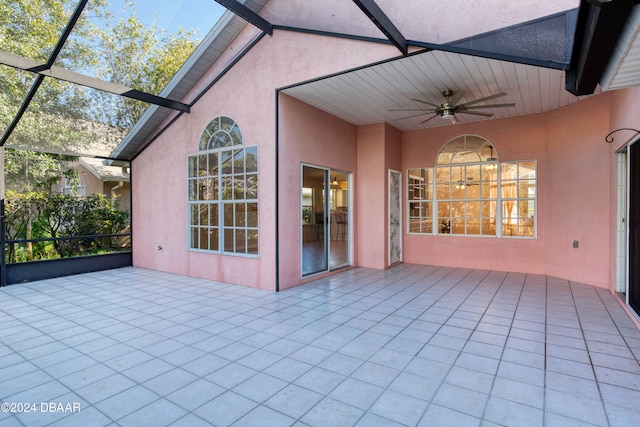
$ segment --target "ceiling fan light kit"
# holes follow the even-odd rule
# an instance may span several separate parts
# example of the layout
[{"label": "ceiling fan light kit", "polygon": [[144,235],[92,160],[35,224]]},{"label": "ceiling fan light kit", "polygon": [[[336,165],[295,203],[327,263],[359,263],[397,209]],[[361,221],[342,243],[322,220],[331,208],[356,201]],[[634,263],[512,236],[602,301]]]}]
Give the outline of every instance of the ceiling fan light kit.
[{"label": "ceiling fan light kit", "polygon": [[455,117],[455,113],[454,109],[447,105],[447,106],[440,111],[440,114],[441,118],[446,119],[453,119],[451,118]]}]

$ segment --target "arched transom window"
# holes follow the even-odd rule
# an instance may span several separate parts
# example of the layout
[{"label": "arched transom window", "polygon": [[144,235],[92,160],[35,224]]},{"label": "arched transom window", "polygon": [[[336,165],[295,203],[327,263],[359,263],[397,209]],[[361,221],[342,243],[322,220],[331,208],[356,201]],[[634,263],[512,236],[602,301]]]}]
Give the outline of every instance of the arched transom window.
[{"label": "arched transom window", "polygon": [[441,165],[471,163],[492,162],[497,162],[497,153],[491,143],[487,140],[479,136],[471,135],[463,135],[452,140],[445,144],[440,151],[437,158],[436,164]]},{"label": "arched transom window", "polygon": [[239,127],[232,118],[224,116],[220,116],[211,121],[207,126],[203,132],[200,141],[199,150],[204,151],[240,145],[243,145],[243,141],[242,134]]},{"label": "arched transom window", "polygon": [[459,235],[536,237],[536,161],[499,162],[497,150],[490,141],[475,135],[462,135],[447,142],[438,153],[435,168],[408,169],[408,191],[409,233]]},{"label": "arched transom window", "polygon": [[220,116],[212,120],[205,128],[200,138],[199,153],[188,158],[188,185],[189,249],[194,250],[228,254],[241,254],[257,256],[258,252],[258,153],[257,146],[245,146],[242,132],[234,120],[226,116]]}]

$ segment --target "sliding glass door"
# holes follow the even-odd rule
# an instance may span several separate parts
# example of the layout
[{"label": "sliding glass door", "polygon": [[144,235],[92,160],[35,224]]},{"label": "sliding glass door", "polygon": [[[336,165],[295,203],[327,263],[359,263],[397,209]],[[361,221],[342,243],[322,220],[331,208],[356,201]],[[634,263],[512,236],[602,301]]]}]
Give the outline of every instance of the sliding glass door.
[{"label": "sliding glass door", "polygon": [[350,176],[348,172],[333,170],[316,166],[302,165],[301,212],[301,267],[302,277],[344,267],[350,265],[351,230],[350,225],[350,203],[349,186]]},{"label": "sliding glass door", "polygon": [[302,276],[328,271],[328,239],[329,235],[328,224],[328,200],[325,196],[325,189],[329,184],[329,170],[310,166],[302,166],[302,207]]}]

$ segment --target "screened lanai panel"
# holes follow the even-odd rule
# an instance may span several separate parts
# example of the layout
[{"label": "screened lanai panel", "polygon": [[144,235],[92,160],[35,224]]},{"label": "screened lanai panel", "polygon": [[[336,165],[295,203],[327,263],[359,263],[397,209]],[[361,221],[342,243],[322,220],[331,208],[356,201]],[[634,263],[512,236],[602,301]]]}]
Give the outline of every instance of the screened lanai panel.
[{"label": "screened lanai panel", "polygon": [[35,75],[25,72],[17,70],[8,66],[0,65],[0,136],[10,124],[18,111],[25,96],[29,91],[35,79]]},{"label": "screened lanai panel", "polygon": [[[55,65],[86,75],[156,95],[160,93],[170,79],[219,20],[225,9],[211,0],[177,0],[162,2],[161,7],[157,2],[149,1],[132,2],[121,0],[90,0],[81,18],[72,31]],[[83,60],[69,63],[67,59],[81,56]]]},{"label": "screened lanai panel", "polygon": [[130,128],[116,125],[119,119],[118,115],[138,114],[136,110],[146,109],[146,104],[140,102],[122,98],[118,96],[46,77],[19,123],[8,139],[5,147],[26,149],[46,152],[98,156],[107,156],[124,136]]}]

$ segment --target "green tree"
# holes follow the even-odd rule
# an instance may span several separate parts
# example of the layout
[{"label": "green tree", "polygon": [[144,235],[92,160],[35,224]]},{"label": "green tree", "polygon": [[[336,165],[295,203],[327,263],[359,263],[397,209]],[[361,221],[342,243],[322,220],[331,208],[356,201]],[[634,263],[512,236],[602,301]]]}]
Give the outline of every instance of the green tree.
[{"label": "green tree", "polygon": [[[15,146],[38,147],[42,149],[67,150],[73,145],[81,146],[94,139],[89,125],[91,118],[87,113],[88,101],[85,88],[46,78],[8,142]],[[13,54],[43,62],[47,61],[78,1],[72,0],[0,0],[0,49]],[[70,157],[31,151],[7,150],[5,154],[5,174],[8,188],[26,192],[46,188],[69,172]],[[24,97],[35,81],[35,75],[3,66],[0,70],[0,134],[4,131],[15,115]],[[78,40],[92,37],[93,30],[85,13],[75,26],[79,37],[68,40],[55,65],[70,69],[80,69],[94,66],[99,60],[90,46]],[[106,0],[91,1],[86,12],[95,15],[105,14]]]},{"label": "green tree", "polygon": [[[46,153],[63,152],[73,153],[112,150],[147,108],[146,104],[49,78],[45,78],[37,93],[8,142],[8,146],[32,147],[44,152],[7,150],[5,164],[8,187],[18,191],[49,190],[52,183],[65,176],[71,177],[70,161],[74,158]],[[127,18],[116,18],[109,13],[108,0],[92,0],[88,4],[56,61],[55,65],[66,69],[91,75],[150,93],[158,94],[188,57],[198,43],[195,31],[179,30],[176,35],[156,26],[144,27],[136,16],[134,2],[126,2]],[[0,0],[0,50],[45,63],[50,55],[77,4],[77,0]],[[37,223],[32,214],[26,215],[25,238],[32,238],[32,227],[42,227],[38,231],[53,237],[78,229],[79,224],[97,221],[92,210],[85,210],[73,198],[51,196],[44,207],[35,204],[32,210],[40,212]],[[36,79],[34,74],[3,66],[0,70],[0,135],[7,127]],[[100,206],[108,220],[102,220],[101,231],[120,224],[122,216]],[[107,24],[98,26],[91,22],[90,17],[102,17]],[[85,212],[87,221],[71,216],[75,212]],[[57,250],[61,252],[76,250],[60,244]],[[19,202],[26,203],[29,197]]]},{"label": "green tree", "polygon": [[[124,229],[127,223],[128,215],[127,213],[118,209],[118,199],[110,200],[103,194],[98,194],[83,199],[79,206],[79,210],[76,214],[76,220],[74,221],[75,229],[72,231],[77,235],[115,234]],[[99,245],[111,246],[112,238],[107,238]]]},{"label": "green tree", "polygon": [[[22,232],[27,229],[25,225],[28,220],[33,222],[34,235],[38,237],[64,238],[68,237],[89,236],[103,234],[116,234],[125,228],[128,217],[127,213],[119,210],[117,200],[109,200],[102,194],[81,198],[73,195],[38,193],[30,193],[22,194],[9,191],[7,195],[7,232],[10,239],[23,238]],[[81,255],[85,252],[93,253],[100,249],[114,247],[117,239],[107,238],[103,239],[77,239],[53,240],[53,248],[59,257],[65,257]],[[37,257],[32,254],[27,259],[32,260]]]},{"label": "green tree", "polygon": [[[39,213],[39,220],[36,226],[43,234],[54,239],[74,235],[75,227],[74,220],[79,208],[80,199],[71,195],[57,194],[51,194],[46,197]],[[76,240],[54,240],[53,244],[56,251],[60,257],[64,257],[71,256],[79,252],[79,242]]]},{"label": "green tree", "polygon": [[77,178],[77,172],[73,167],[73,162],[77,160],[77,156],[61,155],[22,150],[5,149],[5,182],[6,188],[22,193],[28,193],[34,191],[38,191],[51,192],[51,186],[58,182],[63,178],[72,179]]},{"label": "green tree", "polygon": [[[31,238],[31,230],[33,222],[36,221],[43,206],[44,198],[42,193],[30,192],[19,193],[11,190],[7,190],[5,202],[5,213],[6,217],[5,224],[6,236],[8,240],[14,240],[24,238]],[[8,247],[8,259],[11,263],[16,261],[16,245],[11,243]],[[26,245],[27,259],[31,261],[34,259],[33,244],[29,243]]]},{"label": "green tree", "polygon": [[[75,0],[0,0],[0,48],[10,53],[45,63],[50,56],[77,3]],[[68,120],[56,121],[56,117],[62,116],[87,120],[87,102],[84,88],[72,85],[52,79],[45,79],[31,105],[29,114],[24,117],[29,126],[20,126],[23,130],[36,128],[46,139],[56,141],[56,132],[68,132],[69,125]],[[97,0],[89,3],[87,13],[82,15],[74,29],[75,37],[69,39],[56,60],[56,65],[71,70],[89,69],[100,61],[89,41],[95,39],[96,32],[88,18],[89,14],[102,15],[106,14],[106,0]],[[0,105],[10,106],[1,112],[10,116],[0,118],[1,123],[9,122],[27,91],[31,88],[34,78],[32,74],[3,66],[0,76]],[[33,138],[33,133],[26,133]],[[51,127],[55,130],[47,132]]]},{"label": "green tree", "polygon": [[[33,213],[38,211],[39,198],[33,196],[40,192],[50,192],[52,186],[63,178],[77,178],[77,172],[72,166],[77,157],[20,150],[6,149],[4,170],[5,174],[5,185],[7,189],[24,194],[24,198],[13,198],[24,212],[24,233],[23,238],[28,239],[33,238],[33,222],[36,217]],[[28,260],[33,260],[33,244],[29,242],[26,246]]]},{"label": "green tree", "polygon": [[[130,16],[111,23],[108,28],[100,32],[99,45],[102,53],[100,62],[96,67],[96,74],[103,79],[116,82],[152,94],[159,94],[173,76],[193,51],[198,43],[195,30],[179,29],[177,34],[171,34],[155,25],[144,26],[136,16],[135,3],[129,2],[126,7]],[[134,125],[147,108],[147,104],[130,99],[107,97],[103,97],[103,103],[111,104],[109,109],[100,109],[104,115],[103,120],[116,126],[128,129]]]},{"label": "green tree", "polygon": [[[130,16],[116,19],[109,11],[107,0],[91,0],[86,8],[60,53],[55,65],[155,94],[159,93],[192,51],[197,43],[194,31],[179,30],[177,34],[170,34],[154,25],[149,27],[142,26],[135,13],[135,2],[126,2],[124,10]],[[99,149],[106,150],[98,154],[108,154],[108,150],[113,149],[146,109],[147,104],[49,78],[45,78],[37,93],[8,142],[10,146],[32,147],[49,152],[94,152]],[[0,0],[0,49],[21,56],[43,62],[48,59],[77,4],[76,0]],[[0,133],[10,123],[36,77],[32,74],[3,66],[0,70]],[[99,17],[104,24],[93,24],[89,17]]]}]

